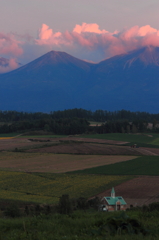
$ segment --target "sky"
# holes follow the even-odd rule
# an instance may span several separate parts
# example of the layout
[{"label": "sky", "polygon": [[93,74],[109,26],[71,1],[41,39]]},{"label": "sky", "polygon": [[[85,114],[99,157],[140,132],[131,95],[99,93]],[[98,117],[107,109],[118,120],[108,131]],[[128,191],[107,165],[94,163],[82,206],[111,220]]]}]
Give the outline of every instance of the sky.
[{"label": "sky", "polygon": [[18,67],[18,63],[25,64],[52,50],[66,52],[71,55],[80,59],[92,62],[97,62],[116,55],[125,53],[147,45],[159,46],[159,0],[71,0],[0,0],[0,56],[9,59],[9,67],[0,67],[0,72],[6,72]]}]

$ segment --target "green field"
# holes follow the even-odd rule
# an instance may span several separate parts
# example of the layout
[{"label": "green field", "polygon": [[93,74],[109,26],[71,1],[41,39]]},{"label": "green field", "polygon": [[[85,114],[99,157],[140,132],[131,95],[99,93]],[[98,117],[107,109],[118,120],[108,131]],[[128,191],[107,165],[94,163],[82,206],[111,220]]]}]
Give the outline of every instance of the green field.
[{"label": "green field", "polygon": [[66,135],[57,135],[49,134],[51,135],[47,134],[49,135],[22,135],[18,137],[21,138],[63,138],[68,136]]},{"label": "green field", "polygon": [[10,138],[8,137],[14,137],[20,134],[16,133],[8,133],[6,134],[0,134],[0,138],[6,137]]},{"label": "green field", "polygon": [[17,200],[19,201],[30,202],[48,204],[57,204],[60,197],[64,194],[68,194],[72,198],[76,198],[83,197],[87,198],[121,183],[122,182],[130,179],[130,177],[124,176],[105,176],[95,175],[97,176],[87,174],[83,175],[79,174],[63,174],[41,173],[28,173],[18,172],[0,171],[0,200]]},{"label": "green field", "polygon": [[123,162],[116,163],[108,165],[91,168],[82,170],[76,171],[73,173],[92,174],[96,174],[115,175],[146,175],[159,176],[159,156],[142,156],[135,159]]}]

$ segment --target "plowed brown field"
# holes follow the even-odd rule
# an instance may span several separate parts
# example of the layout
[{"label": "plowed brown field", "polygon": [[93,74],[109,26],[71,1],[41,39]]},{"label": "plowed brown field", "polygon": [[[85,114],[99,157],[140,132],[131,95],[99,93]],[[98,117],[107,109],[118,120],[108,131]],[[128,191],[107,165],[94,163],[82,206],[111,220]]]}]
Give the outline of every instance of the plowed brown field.
[{"label": "plowed brown field", "polygon": [[[70,142],[66,143],[61,143],[58,145],[53,146],[45,147],[34,149],[33,148],[26,151],[28,152],[32,152],[51,153],[60,153],[83,154],[93,154],[116,155],[143,155],[142,151],[140,151],[140,152],[135,149],[125,146],[108,145],[104,144],[94,143],[77,143]],[[151,155],[149,151],[149,154],[148,152],[144,155]]]},{"label": "plowed brown field", "polygon": [[[138,206],[147,205],[154,202],[159,202],[159,176],[138,176],[138,177],[123,183],[115,187],[115,190],[116,196],[122,196],[125,200],[127,203],[127,207],[130,207],[131,203],[134,206]],[[111,190],[112,189],[108,190],[99,194],[98,197],[102,198],[102,197],[106,196],[110,196],[110,192]]]},{"label": "plowed brown field", "polygon": [[0,168],[3,169],[7,169],[15,171],[39,172],[48,172],[59,173],[78,170],[82,169],[111,164],[124,161],[131,160],[135,158],[135,156],[114,156],[108,155],[110,156],[102,155],[83,155],[63,154],[41,153],[24,153],[16,152],[18,153],[12,152],[2,152],[0,156]]},{"label": "plowed brown field", "polygon": [[83,154],[93,154],[116,155],[136,155],[134,156],[141,155],[159,155],[159,149],[155,148],[142,148],[144,147],[136,148],[132,148],[128,146],[120,146],[120,145],[125,143],[126,142],[119,141],[107,140],[99,139],[70,137],[64,138],[36,138],[32,139],[33,141],[27,138],[23,137],[23,138],[0,139],[0,151],[6,151],[10,150],[13,151],[16,149],[22,149],[29,152],[50,153],[60,153]]}]

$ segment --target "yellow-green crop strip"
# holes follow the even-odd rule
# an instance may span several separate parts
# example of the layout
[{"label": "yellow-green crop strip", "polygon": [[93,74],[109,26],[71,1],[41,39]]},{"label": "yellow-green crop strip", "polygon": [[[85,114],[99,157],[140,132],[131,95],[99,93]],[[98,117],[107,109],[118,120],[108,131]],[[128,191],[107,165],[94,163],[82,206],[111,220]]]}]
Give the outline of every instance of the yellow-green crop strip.
[{"label": "yellow-green crop strip", "polygon": [[60,197],[64,194],[68,194],[72,198],[85,197],[87,198],[91,196],[95,195],[105,190],[130,178],[126,176],[114,176],[75,174],[52,174],[38,173],[34,174],[19,172],[0,171],[0,193],[1,199],[7,199],[18,200],[28,202],[34,202],[46,204],[54,204],[58,203]]}]

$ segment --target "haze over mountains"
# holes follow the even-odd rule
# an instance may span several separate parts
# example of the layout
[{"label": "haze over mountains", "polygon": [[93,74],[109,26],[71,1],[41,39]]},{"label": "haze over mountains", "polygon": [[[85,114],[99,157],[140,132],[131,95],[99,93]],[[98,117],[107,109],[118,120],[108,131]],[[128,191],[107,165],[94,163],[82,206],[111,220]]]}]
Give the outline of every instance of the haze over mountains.
[{"label": "haze over mountains", "polygon": [[0,58],[0,74],[11,71],[12,70],[17,68],[18,67],[22,66],[22,64],[18,63],[14,58],[10,59],[5,58],[1,57]]},{"label": "haze over mountains", "polygon": [[154,113],[159,112],[159,47],[148,46],[125,54],[119,55],[103,61],[97,64],[89,63],[78,59],[64,52],[60,52],[52,51],[35,60],[28,64],[8,73],[0,74],[0,110],[6,110],[29,111],[41,111],[46,112],[50,111],[77,108],[82,108],[92,110],[102,109],[111,111],[124,109],[134,111],[144,111]]}]

